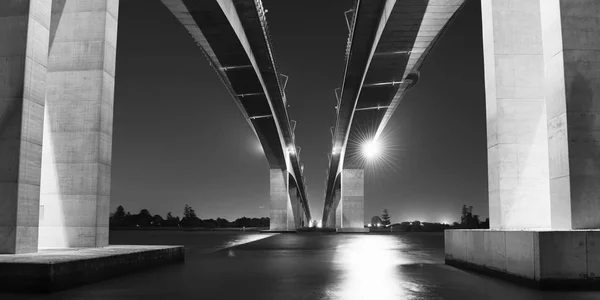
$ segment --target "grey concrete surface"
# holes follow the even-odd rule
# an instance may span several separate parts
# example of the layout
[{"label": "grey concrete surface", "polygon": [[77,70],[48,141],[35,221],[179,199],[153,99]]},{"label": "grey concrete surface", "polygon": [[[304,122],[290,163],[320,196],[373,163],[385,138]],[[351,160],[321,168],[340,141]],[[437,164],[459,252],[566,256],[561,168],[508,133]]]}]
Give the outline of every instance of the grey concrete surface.
[{"label": "grey concrete surface", "polygon": [[546,108],[544,92],[544,56],[542,44],[541,27],[540,0],[506,1],[482,0],[484,71],[485,76],[488,153],[489,216],[491,228],[551,228],[551,209],[549,185],[547,128],[546,127]]},{"label": "grey concrete surface", "polygon": [[[364,169],[343,169],[341,176],[341,199],[338,208],[341,212],[339,213],[341,217],[340,226],[345,229],[352,228],[364,229]],[[336,216],[336,224],[338,223],[337,218],[340,216]]]},{"label": "grey concrete surface", "polygon": [[108,245],[108,227],[110,200],[110,184],[116,45],[117,40],[118,0],[85,1],[69,0],[53,1],[46,99],[40,206],[40,247],[100,247]]},{"label": "grey concrete surface", "polygon": [[542,32],[544,43],[544,66],[546,70],[545,83],[548,125],[548,137],[550,165],[550,186],[552,205],[552,219],[567,228],[600,228],[600,202],[597,197],[600,192],[600,126],[598,119],[600,107],[600,2],[592,0],[566,1],[551,0],[541,1],[542,25]]},{"label": "grey concrete surface", "polygon": [[280,169],[270,169],[270,230],[279,231],[284,231],[296,228],[288,228],[288,218],[291,214],[290,197],[288,190],[288,172]]},{"label": "grey concrete surface", "polygon": [[127,246],[123,245],[95,248],[42,250],[36,253],[15,255],[0,255],[0,291],[7,292],[52,292],[134,272],[169,263],[182,262],[185,258],[185,249],[181,246]]},{"label": "grey concrete surface", "polygon": [[476,268],[510,275],[518,279],[525,279],[542,288],[575,286],[596,287],[600,284],[600,265],[597,260],[600,256],[600,246],[596,245],[600,237],[600,230],[529,231],[487,230],[455,230],[445,230],[445,256],[446,262],[453,265]]},{"label": "grey concrete surface", "polygon": [[42,129],[43,125],[50,18],[51,0],[38,0],[34,1],[0,1],[0,187],[0,253],[24,253],[37,251],[38,238],[40,174],[42,153]]}]

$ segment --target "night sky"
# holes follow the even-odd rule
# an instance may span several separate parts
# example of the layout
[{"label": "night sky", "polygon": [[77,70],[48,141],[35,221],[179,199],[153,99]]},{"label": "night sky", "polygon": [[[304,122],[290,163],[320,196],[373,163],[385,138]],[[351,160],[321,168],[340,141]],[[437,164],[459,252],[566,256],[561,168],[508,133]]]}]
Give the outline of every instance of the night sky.
[{"label": "night sky", "polygon": [[[201,218],[223,217],[231,220],[242,216],[260,217],[269,215],[269,169],[259,143],[238,108],[189,34],[158,0],[121,0],[120,11],[115,99],[112,174],[112,208],[121,205],[134,214],[147,207],[152,214],[182,215],[184,204],[190,204]],[[468,0],[466,5],[425,61],[418,85],[409,91],[387,126],[387,136],[394,149],[389,154],[395,164],[368,171],[365,189],[365,220],[380,213],[387,207],[394,222],[409,220],[457,222],[463,204],[474,205],[474,212],[484,218],[488,216],[487,192],[485,108],[479,0]],[[305,165],[311,211],[314,218],[322,217],[326,173],[331,137],[329,128],[335,124],[335,98],[333,90],[341,84],[347,33],[344,12],[352,7],[352,0],[264,0],[273,41],[275,54],[281,73],[290,76],[286,91],[292,119],[297,120],[296,141],[301,148],[301,160]]]}]

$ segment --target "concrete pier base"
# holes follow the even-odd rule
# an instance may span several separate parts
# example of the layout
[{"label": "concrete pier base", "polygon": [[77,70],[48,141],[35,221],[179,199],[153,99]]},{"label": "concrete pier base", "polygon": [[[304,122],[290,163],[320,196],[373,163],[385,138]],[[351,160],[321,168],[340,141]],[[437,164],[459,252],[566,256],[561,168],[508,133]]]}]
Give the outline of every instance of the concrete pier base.
[{"label": "concrete pier base", "polygon": [[120,245],[96,248],[41,250],[37,253],[13,255],[0,255],[0,292],[52,292],[98,281],[170,263],[183,262],[185,257],[184,246],[124,246]]},{"label": "concrete pier base", "polygon": [[544,289],[575,288],[600,288],[600,230],[566,230],[560,231],[552,230],[544,231],[474,230],[445,230],[445,258],[446,264],[491,274],[511,280],[529,284]]}]

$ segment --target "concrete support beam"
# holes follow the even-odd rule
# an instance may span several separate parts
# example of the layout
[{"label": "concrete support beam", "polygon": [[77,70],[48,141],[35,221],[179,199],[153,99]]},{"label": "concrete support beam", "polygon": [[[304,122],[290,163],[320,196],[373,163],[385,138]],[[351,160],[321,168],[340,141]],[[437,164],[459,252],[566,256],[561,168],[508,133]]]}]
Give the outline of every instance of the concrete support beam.
[{"label": "concrete support beam", "polygon": [[327,220],[325,224],[322,224],[322,227],[327,228],[336,228],[336,209],[337,205],[335,204],[336,202],[336,200],[334,200],[334,203],[331,209],[328,210]]},{"label": "concrete support beam", "polygon": [[544,57],[541,31],[540,0],[521,0],[515,1],[493,0],[482,0],[483,47],[486,90],[486,103],[488,154],[489,202],[491,228],[499,229],[514,228],[551,228],[551,208],[549,184],[546,102],[544,92]]},{"label": "concrete support beam", "polygon": [[336,228],[340,231],[357,231],[361,232],[365,230],[364,225],[364,169],[343,169],[341,175],[341,199],[336,210]]},{"label": "concrete support beam", "polygon": [[556,0],[539,0],[540,4],[543,45],[544,49],[545,85],[548,120],[548,133],[551,201],[553,206],[552,215],[553,228],[564,228],[583,229],[600,227],[600,202],[598,198],[600,191],[600,126],[600,43],[600,2],[593,0],[563,1]]},{"label": "concrete support beam", "polygon": [[119,0],[80,1],[76,0],[53,0],[47,83],[47,102],[45,115],[41,189],[40,247],[98,247],[108,245],[108,224],[109,216],[113,105],[115,78],[115,65]]},{"label": "concrete support beam", "polygon": [[341,192],[341,187],[340,189],[336,189],[334,197],[334,203],[338,204],[334,206],[335,208],[334,222],[333,223],[335,226],[335,228],[342,228],[342,218],[343,220],[342,210],[343,202],[341,197],[342,193]]},{"label": "concrete support beam", "polygon": [[491,228],[500,229],[520,228],[583,229],[600,227],[600,203],[596,197],[600,192],[600,148],[596,146],[600,140],[600,123],[596,120],[600,110],[600,33],[599,2],[591,0],[571,1],[551,0],[547,1],[535,0],[512,1],[484,0],[482,10],[488,130],[488,163],[490,214]]},{"label": "concrete support beam", "polygon": [[37,252],[38,240],[40,172],[41,166],[43,113],[45,102],[45,96],[51,0],[42,0],[30,1],[23,0],[19,1],[0,1],[0,254],[15,254]]},{"label": "concrete support beam", "polygon": [[290,196],[288,190],[289,179],[287,170],[275,169],[270,169],[270,230],[275,231],[286,231],[296,229],[289,227],[288,221],[289,217],[293,218],[293,213],[290,202]]},{"label": "concrete support beam", "polygon": [[299,227],[297,223],[299,220],[299,199],[297,196],[298,189],[294,180],[292,176],[288,174],[288,194],[289,198],[287,212],[287,229],[295,229]]},{"label": "concrete support beam", "polygon": [[530,281],[543,288],[570,287],[577,286],[596,287],[598,279],[597,261],[600,253],[595,245],[599,234],[598,230],[571,230],[600,228],[600,202],[597,197],[600,192],[600,120],[600,18],[600,2],[592,0],[569,1],[565,0],[483,0],[482,5],[488,127],[488,153],[490,196],[490,218],[492,230],[446,230],[446,263]]}]

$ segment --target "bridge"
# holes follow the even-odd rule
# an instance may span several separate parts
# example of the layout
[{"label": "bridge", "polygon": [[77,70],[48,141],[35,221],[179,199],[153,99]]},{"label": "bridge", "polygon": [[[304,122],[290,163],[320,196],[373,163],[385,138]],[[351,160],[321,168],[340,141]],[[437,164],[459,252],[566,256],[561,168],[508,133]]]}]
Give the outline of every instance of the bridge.
[{"label": "bridge", "polygon": [[417,83],[420,69],[427,55],[451,19],[463,4],[465,0],[443,1],[414,1],[378,0],[376,1],[356,1],[349,18],[349,34],[345,62],[344,76],[338,97],[336,125],[333,132],[332,143],[325,195],[325,203],[322,222],[326,227],[335,228],[339,231],[365,231],[364,226],[364,170],[365,160],[360,158],[363,143],[374,143],[380,136],[389,119],[398,106],[405,92]]},{"label": "bridge", "polygon": [[[0,93],[0,154],[0,202],[3,208],[0,212],[0,253],[30,253],[46,247],[102,247],[108,245],[112,138],[116,50],[119,1],[38,0],[34,1],[3,1],[0,5]],[[164,4],[189,32],[221,79],[261,143],[270,167],[271,230],[293,230],[306,224],[311,219],[299,151],[295,144],[293,123],[288,116],[284,82],[277,69],[264,11],[260,1],[246,0],[190,1],[163,0]]]},{"label": "bridge", "polygon": [[[600,104],[600,3],[596,0],[481,0],[486,103],[490,230],[449,230],[445,232],[445,263],[550,285],[561,283],[598,286],[600,248],[600,200],[600,163]],[[124,272],[141,268],[144,262],[152,264],[183,260],[183,247],[112,248],[108,246],[112,131],[119,0],[14,0],[0,2],[0,199],[0,254],[0,280],[6,287],[35,281],[45,286],[54,279],[79,283],[99,279],[102,267]],[[386,125],[406,92],[424,75],[418,71],[453,17],[459,12],[465,0],[356,0],[348,22],[349,34],[344,75],[340,90],[325,195],[323,224],[342,232],[364,232],[364,158],[360,153],[362,147],[376,145]],[[294,143],[294,124],[287,115],[284,77],[278,71],[261,0],[161,0],[198,44],[260,141],[270,167],[271,231],[289,231],[306,224],[311,219],[298,147]],[[73,261],[73,249],[46,255],[38,249],[45,248],[82,248]],[[83,266],[89,278],[64,264]],[[65,272],[56,278],[56,267]]]}]

